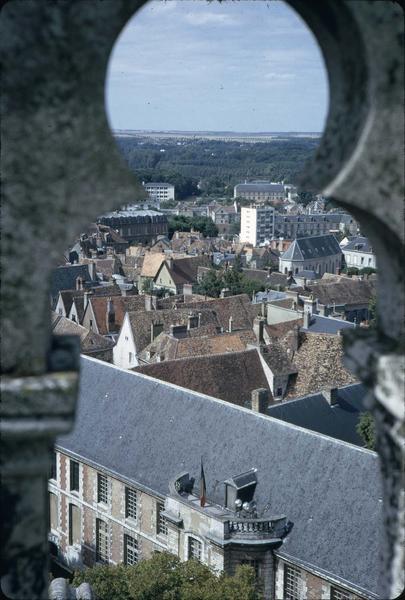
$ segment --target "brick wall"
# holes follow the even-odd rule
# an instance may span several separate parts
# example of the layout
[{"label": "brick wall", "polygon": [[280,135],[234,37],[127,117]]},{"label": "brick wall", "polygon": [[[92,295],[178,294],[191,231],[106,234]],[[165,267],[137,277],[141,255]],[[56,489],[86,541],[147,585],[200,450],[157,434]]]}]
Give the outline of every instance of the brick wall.
[{"label": "brick wall", "polygon": [[364,597],[358,595],[346,589],[341,586],[332,584],[319,576],[300,568],[292,563],[287,563],[279,558],[276,559],[275,588],[275,600],[284,600],[285,595],[284,590],[284,575],[285,565],[291,565],[300,570],[300,580],[299,584],[301,600],[331,600],[331,586],[341,590],[349,594],[351,600],[365,600]]}]

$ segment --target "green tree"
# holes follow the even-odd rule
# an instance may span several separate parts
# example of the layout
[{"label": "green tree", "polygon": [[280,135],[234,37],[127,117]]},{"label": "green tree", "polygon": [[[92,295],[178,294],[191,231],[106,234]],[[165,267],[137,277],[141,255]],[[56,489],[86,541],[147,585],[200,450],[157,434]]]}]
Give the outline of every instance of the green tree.
[{"label": "green tree", "polygon": [[144,560],[133,566],[116,565],[106,566],[99,566],[74,573],[73,585],[77,586],[86,581],[91,584],[99,600],[237,600],[259,600],[262,596],[260,592],[260,585],[256,581],[254,571],[251,567],[245,565],[238,567],[234,576],[222,574],[218,576],[206,566],[194,560],[181,562],[177,556],[165,552],[154,553],[150,559]]},{"label": "green tree", "polygon": [[362,438],[364,442],[364,446],[369,449],[374,450],[375,448],[375,424],[373,416],[370,412],[365,412],[360,414],[358,425],[357,423],[356,429],[358,433]]},{"label": "green tree", "polygon": [[368,306],[369,318],[368,317],[370,327],[376,327],[377,323],[377,300],[376,296],[372,296],[370,299]]},{"label": "green tree", "polygon": [[199,283],[196,287],[196,293],[213,297],[219,297],[221,291],[224,286],[223,278],[221,272],[213,268],[209,268],[211,269],[204,275]]}]

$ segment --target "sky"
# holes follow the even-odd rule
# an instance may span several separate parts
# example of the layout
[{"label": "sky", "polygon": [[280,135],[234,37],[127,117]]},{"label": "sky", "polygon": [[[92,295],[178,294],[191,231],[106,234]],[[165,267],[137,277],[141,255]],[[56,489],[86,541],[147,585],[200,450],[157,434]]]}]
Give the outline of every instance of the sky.
[{"label": "sky", "polygon": [[199,0],[151,0],[133,16],[121,33],[112,52],[108,68],[106,87],[106,99],[108,118],[112,129],[206,131],[267,132],[277,131],[318,132],[323,131],[328,103],[328,89],[326,72],[319,48],[312,34],[299,16],[281,0],[226,0],[222,2]]}]

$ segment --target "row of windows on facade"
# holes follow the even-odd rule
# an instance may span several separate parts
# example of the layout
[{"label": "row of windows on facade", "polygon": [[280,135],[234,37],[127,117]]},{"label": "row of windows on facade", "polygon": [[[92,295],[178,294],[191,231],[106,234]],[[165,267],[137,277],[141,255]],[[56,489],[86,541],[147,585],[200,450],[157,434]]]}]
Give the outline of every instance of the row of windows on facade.
[{"label": "row of windows on facade", "polygon": [[[109,563],[110,548],[109,543],[110,535],[108,522],[97,517],[95,532],[95,546],[96,562]],[[68,541],[69,545],[81,545],[81,517],[80,508],[74,504],[69,504],[68,512],[69,516],[68,531]],[[126,532],[123,536],[123,562],[127,565],[132,565],[137,563],[139,557],[138,540]],[[188,558],[200,561],[202,560],[202,543],[195,538],[189,536],[188,541]],[[56,494],[50,493],[50,529],[56,531],[58,527],[58,500]],[[157,516],[157,533],[167,535],[167,524],[162,514],[165,506],[159,502]],[[129,501],[129,505],[133,501],[133,497]]]},{"label": "row of windows on facade", "polygon": [[[303,596],[302,590],[304,581],[301,570],[291,565],[284,564],[284,580],[283,584],[284,590],[283,600],[302,600]],[[330,600],[351,600],[355,597],[348,592],[332,586],[330,590]]]},{"label": "row of windows on facade", "polygon": [[[138,499],[137,490],[129,487],[125,487],[125,518],[136,521],[137,517]],[[101,503],[107,505],[109,504],[109,487],[108,476],[97,472],[97,503]],[[69,462],[69,491],[80,493],[80,463],[71,459]],[[157,501],[157,534],[163,535],[167,535],[167,524],[163,515],[164,507],[164,503]],[[53,453],[53,457],[51,465],[50,475],[50,479],[57,481],[57,470],[56,453]]]}]

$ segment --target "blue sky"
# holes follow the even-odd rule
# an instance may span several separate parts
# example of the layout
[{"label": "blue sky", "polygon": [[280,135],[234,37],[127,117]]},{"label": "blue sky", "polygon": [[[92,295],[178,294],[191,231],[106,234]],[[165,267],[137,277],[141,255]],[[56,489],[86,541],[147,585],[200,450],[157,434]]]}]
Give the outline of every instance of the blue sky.
[{"label": "blue sky", "polygon": [[132,129],[222,131],[322,131],[327,110],[328,96],[327,77],[320,51],[313,36],[301,19],[290,7],[278,0],[226,0],[222,2],[199,0],[152,0],[137,12],[121,33],[110,57],[106,87],[107,110],[111,127],[115,129]]}]

